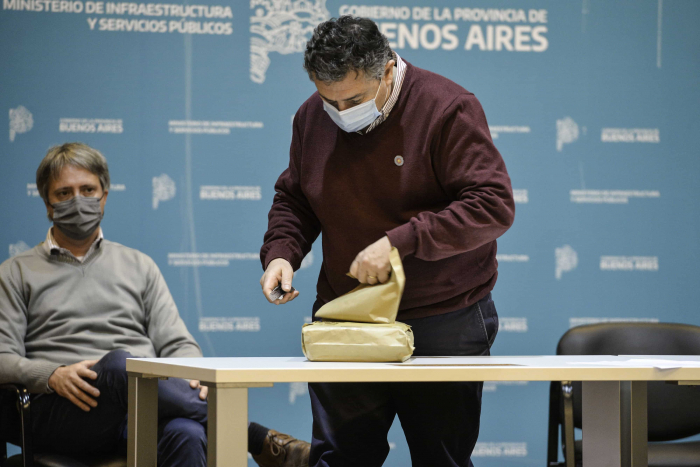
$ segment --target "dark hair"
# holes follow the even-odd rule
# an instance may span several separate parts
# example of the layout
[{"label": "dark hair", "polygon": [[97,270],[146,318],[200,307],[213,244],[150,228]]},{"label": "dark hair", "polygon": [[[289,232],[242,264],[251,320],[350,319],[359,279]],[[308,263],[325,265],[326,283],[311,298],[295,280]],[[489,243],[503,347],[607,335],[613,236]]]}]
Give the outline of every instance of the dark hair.
[{"label": "dark hair", "polygon": [[304,58],[304,67],[312,81],[316,79],[326,83],[341,81],[351,71],[358,73],[362,70],[367,78],[380,79],[383,75],[386,64],[394,57],[387,38],[380,32],[376,24],[370,19],[345,15],[337,19],[333,18],[318,25],[315,29],[312,37],[307,43]]}]

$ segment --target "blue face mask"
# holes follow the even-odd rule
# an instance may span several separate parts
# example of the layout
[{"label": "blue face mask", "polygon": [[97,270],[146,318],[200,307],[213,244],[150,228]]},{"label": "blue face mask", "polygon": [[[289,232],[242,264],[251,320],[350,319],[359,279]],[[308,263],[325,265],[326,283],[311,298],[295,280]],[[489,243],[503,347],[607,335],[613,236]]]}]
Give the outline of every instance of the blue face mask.
[{"label": "blue face mask", "polygon": [[381,83],[373,99],[343,111],[340,111],[323,100],[324,109],[335,123],[343,130],[347,132],[356,132],[368,126],[378,118],[381,114],[376,105],[375,100],[378,94]]}]

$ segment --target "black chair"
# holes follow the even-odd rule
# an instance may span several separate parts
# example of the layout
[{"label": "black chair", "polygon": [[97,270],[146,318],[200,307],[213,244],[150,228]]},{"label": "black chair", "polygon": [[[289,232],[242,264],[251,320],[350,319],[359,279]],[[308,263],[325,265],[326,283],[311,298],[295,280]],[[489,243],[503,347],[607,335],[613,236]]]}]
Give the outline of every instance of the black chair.
[{"label": "black chair", "polygon": [[[557,355],[700,355],[700,326],[665,323],[606,323],[580,326],[571,329],[562,336],[557,347]],[[647,391],[648,413],[649,467],[700,467],[700,441],[667,443],[700,434],[700,387],[680,386],[663,382],[649,382]],[[547,466],[577,467],[581,465],[582,441],[574,439],[574,427],[581,428],[582,391],[580,382],[552,382],[550,388]],[[561,446],[566,462],[558,463],[559,444],[556,440],[561,426]]]},{"label": "black chair", "polygon": [[[19,433],[10,439],[0,439],[0,467],[126,467],[127,463],[124,455],[118,454],[101,457],[95,457],[76,459],[49,453],[35,453],[33,447],[33,440],[31,429],[30,395],[26,388],[17,384],[5,384],[0,386],[0,402],[14,404],[16,408],[17,420],[12,420],[13,425],[19,424]],[[21,446],[22,453],[7,459],[6,442]],[[0,424],[10,422],[7,420],[0,420]],[[8,407],[10,414],[13,407]]]}]

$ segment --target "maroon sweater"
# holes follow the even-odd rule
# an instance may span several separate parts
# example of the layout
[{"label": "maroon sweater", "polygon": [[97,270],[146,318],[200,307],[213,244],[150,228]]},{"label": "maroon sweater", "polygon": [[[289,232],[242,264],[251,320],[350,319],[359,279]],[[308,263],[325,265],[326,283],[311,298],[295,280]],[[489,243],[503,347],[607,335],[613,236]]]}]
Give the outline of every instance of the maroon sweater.
[{"label": "maroon sweater", "polygon": [[[317,286],[318,298],[327,303],[359,284],[345,274],[359,252],[386,234],[403,259],[407,282],[397,319],[410,319],[449,312],[473,304],[493,290],[497,277],[496,241],[512,224],[515,210],[510,181],[503,159],[493,144],[484,112],[475,96],[450,80],[407,63],[406,75],[397,101],[387,120],[367,134],[347,133],[339,129],[324,111],[321,98],[316,92],[301,106],[294,118],[289,167],[279,178],[261,253],[264,269],[274,258],[285,258],[296,271],[318,235],[322,232],[323,262]],[[394,162],[397,154],[405,160],[401,167]]]}]

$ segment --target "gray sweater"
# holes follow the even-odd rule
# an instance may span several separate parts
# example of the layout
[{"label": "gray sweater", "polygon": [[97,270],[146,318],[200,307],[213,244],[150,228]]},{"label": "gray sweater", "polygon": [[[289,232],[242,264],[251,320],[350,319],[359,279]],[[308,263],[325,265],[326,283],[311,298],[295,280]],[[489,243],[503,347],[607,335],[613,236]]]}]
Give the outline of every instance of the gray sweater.
[{"label": "gray sweater", "polygon": [[99,359],[111,350],[123,349],[138,357],[201,357],[202,353],[181,318],[163,277],[153,260],[141,252],[104,239],[95,252],[81,263],[65,255],[49,253],[43,243],[0,264],[0,384],[11,382],[25,384],[32,393],[49,393],[48,379],[56,368],[89,359]]}]

